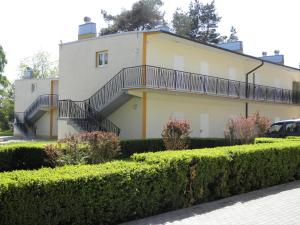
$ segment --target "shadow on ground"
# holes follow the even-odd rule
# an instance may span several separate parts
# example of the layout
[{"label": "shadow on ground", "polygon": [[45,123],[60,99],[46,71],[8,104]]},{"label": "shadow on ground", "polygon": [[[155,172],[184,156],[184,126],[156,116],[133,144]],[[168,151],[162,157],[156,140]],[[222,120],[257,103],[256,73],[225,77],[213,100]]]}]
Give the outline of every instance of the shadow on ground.
[{"label": "shadow on ground", "polygon": [[270,196],[278,194],[282,192],[289,191],[295,189],[300,188],[300,181],[295,181],[290,183],[279,185],[255,191],[234,196],[219,200],[211,202],[201,204],[188,208],[178,210],[150,217],[143,219],[132,221],[121,224],[124,225],[155,225],[168,224],[177,221],[196,216],[205,214],[223,208],[231,206],[236,204],[243,203]]}]

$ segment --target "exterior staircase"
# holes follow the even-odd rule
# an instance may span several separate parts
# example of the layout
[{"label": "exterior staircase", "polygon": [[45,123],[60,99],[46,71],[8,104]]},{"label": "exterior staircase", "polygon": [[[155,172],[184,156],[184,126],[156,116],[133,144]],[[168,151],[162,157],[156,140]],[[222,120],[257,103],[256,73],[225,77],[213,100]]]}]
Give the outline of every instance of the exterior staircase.
[{"label": "exterior staircase", "polygon": [[132,96],[128,94],[128,90],[142,88],[200,94],[230,98],[241,99],[245,99],[253,101],[264,101],[279,104],[300,104],[300,98],[295,98],[295,91],[291,90],[260,85],[222,78],[164,68],[145,65],[140,66],[124,68],[94,94],[89,98],[83,101],[59,100],[59,118],[67,118],[78,127],[82,130],[88,131],[95,130],[101,130],[113,132],[119,134],[120,129],[106,118],[119,107],[128,101]]},{"label": "exterior staircase", "polygon": [[44,114],[52,108],[57,108],[58,104],[58,96],[53,94],[45,94],[47,95],[42,95],[38,96],[32,104],[23,112],[16,112],[15,115],[14,126],[21,132],[24,137],[29,138],[35,138],[36,129],[35,126],[36,121],[40,119]]}]

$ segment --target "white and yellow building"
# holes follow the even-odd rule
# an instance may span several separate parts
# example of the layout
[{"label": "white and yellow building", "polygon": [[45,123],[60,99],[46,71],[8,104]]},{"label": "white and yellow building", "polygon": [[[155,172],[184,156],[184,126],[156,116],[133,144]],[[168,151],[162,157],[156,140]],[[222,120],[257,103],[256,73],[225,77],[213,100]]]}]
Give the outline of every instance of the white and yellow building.
[{"label": "white and yellow building", "polygon": [[26,136],[30,138],[34,138],[53,139],[57,138],[58,134],[58,127],[57,129],[58,121],[58,110],[57,106],[58,100],[58,79],[31,79],[27,78],[29,79],[24,79],[15,81],[15,123],[14,136]]},{"label": "white and yellow building", "polygon": [[[58,138],[62,138],[69,134],[87,130],[104,130],[119,133],[122,139],[135,139],[160,137],[162,128],[169,118],[188,119],[191,124],[193,137],[223,137],[225,126],[229,118],[252,113],[257,111],[275,121],[283,119],[296,118],[300,117],[299,92],[300,73],[299,69],[268,61],[269,59],[255,57],[216,46],[201,43],[181,37],[165,31],[129,32],[96,37],[94,24],[86,21],[87,26],[92,29],[81,28],[78,41],[61,44],[59,48],[59,83],[58,87],[59,103],[59,110],[57,124],[57,132]],[[52,120],[57,116],[53,112]]]}]

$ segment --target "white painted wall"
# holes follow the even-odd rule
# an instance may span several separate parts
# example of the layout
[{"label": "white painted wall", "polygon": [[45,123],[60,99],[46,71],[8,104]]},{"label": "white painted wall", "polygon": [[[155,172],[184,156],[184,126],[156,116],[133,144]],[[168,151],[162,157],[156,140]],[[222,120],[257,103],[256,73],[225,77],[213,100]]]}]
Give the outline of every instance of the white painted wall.
[{"label": "white painted wall", "polygon": [[[58,79],[23,79],[21,80],[15,80],[15,112],[23,112],[41,95],[47,94],[51,94],[51,81],[54,81],[54,86],[53,93],[58,94]],[[50,133],[50,112],[46,112],[35,124],[37,136],[44,137],[49,137]],[[57,113],[55,113],[53,120],[53,127],[54,127],[53,131],[57,136]],[[14,129],[14,135],[19,136],[21,135],[18,129]],[[34,91],[32,91],[32,84],[36,87]]]},{"label": "white painted wall", "polygon": [[[60,74],[59,93],[60,99],[84,100],[88,98],[98,90],[123,68],[142,64],[142,53],[143,33],[135,32],[130,33],[110,35],[97,37],[92,39],[86,39],[61,45],[59,49],[59,68]],[[96,53],[104,50],[108,51],[108,65],[100,67],[96,67]]]}]

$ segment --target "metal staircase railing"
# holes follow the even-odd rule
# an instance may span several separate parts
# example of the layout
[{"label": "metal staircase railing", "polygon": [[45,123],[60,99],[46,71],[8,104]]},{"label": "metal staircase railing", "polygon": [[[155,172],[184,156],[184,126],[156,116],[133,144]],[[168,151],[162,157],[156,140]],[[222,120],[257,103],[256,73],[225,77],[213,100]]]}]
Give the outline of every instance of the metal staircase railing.
[{"label": "metal staircase railing", "polygon": [[26,137],[30,132],[33,134],[35,133],[34,126],[35,120],[36,120],[35,116],[41,111],[46,108],[53,107],[57,107],[58,103],[58,96],[53,94],[44,94],[46,95],[41,95],[36,98],[27,108],[24,112],[16,112],[15,115],[15,123],[14,123],[24,134]]},{"label": "metal staircase railing", "polygon": [[[291,90],[249,83],[247,89],[245,82],[194,73],[145,65],[140,66],[124,68],[121,70],[110,80],[94,94],[89,98],[77,104],[81,109],[81,113],[91,110],[90,116],[97,120],[97,117],[101,117],[101,110],[111,103],[127,89],[134,88],[146,88],[202,94],[215,96],[262,101],[285,104],[300,104],[299,91]],[[61,111],[69,110],[66,104],[60,105]],[[78,118],[80,116],[73,114],[74,118]],[[59,117],[69,117],[60,114]]]},{"label": "metal staircase railing", "polygon": [[37,97],[37,98],[24,112],[24,118],[27,120],[29,120],[34,117],[35,113],[43,108],[53,107],[57,107],[58,103],[58,96],[54,94],[44,94],[46,95],[41,95]]},{"label": "metal staircase railing", "polygon": [[83,101],[62,100],[60,101],[59,102],[59,112],[60,118],[67,118],[76,125],[82,130],[91,132],[92,131],[104,131],[116,133],[118,136],[120,132],[120,129],[108,119],[102,117],[91,108]]}]

